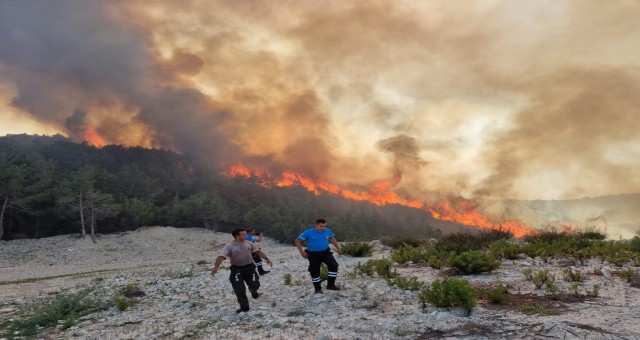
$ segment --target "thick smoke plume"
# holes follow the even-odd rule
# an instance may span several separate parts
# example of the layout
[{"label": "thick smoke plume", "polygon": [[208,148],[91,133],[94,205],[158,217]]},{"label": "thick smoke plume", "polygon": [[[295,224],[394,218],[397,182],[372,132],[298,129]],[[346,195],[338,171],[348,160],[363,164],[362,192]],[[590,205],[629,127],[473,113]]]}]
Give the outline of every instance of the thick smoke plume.
[{"label": "thick smoke plume", "polygon": [[640,20],[640,2],[623,0],[607,6],[597,1],[478,1],[473,3],[397,1],[279,1],[194,1],[64,1],[5,1],[0,4],[0,115],[32,123],[33,131],[1,131],[20,132],[58,131],[79,140],[86,139],[88,126],[106,143],[163,147],[196,155],[209,164],[223,168],[240,162],[297,172],[355,187],[401,175],[395,190],[417,200],[429,202],[457,195],[488,202],[498,199],[558,199],[640,192],[640,67]]}]

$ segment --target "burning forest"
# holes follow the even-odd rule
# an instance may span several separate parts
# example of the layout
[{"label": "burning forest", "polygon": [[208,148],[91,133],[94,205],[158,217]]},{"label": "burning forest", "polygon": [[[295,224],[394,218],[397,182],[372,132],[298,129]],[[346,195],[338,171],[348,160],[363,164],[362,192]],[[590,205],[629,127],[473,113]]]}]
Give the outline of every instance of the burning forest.
[{"label": "burning forest", "polygon": [[544,224],[592,224],[629,237],[639,217],[592,203],[565,210],[562,203],[540,203],[640,193],[640,144],[638,104],[640,77],[638,70],[638,4],[631,2],[605,8],[594,2],[480,2],[470,8],[455,2],[328,1],[321,4],[293,1],[282,7],[261,1],[239,4],[216,0],[202,3],[101,1],[81,2],[63,0],[54,3],[17,1],[0,3],[0,134],[57,134],[98,147],[122,146],[172,150],[227,176],[250,176],[266,188],[302,187],[312,193],[383,206],[397,205],[418,210],[438,220],[489,229],[504,228],[521,236]]}]

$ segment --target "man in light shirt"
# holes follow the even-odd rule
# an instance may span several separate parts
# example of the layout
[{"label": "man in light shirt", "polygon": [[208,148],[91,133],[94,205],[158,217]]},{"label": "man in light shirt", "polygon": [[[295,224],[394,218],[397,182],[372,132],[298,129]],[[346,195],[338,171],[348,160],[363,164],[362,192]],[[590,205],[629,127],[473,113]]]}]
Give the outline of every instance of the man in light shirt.
[{"label": "man in light shirt", "polygon": [[236,313],[246,312],[250,310],[249,303],[246,293],[246,286],[248,286],[252,297],[256,299],[261,295],[257,292],[260,286],[259,278],[253,258],[252,254],[255,253],[266,261],[271,267],[273,265],[269,258],[253,243],[246,240],[246,231],[243,229],[236,229],[231,232],[234,240],[225,246],[220,252],[211,271],[211,275],[215,275],[218,271],[220,266],[227,257],[231,263],[230,271],[231,271],[229,279],[235,293],[237,300],[240,305],[240,309],[236,310]]}]

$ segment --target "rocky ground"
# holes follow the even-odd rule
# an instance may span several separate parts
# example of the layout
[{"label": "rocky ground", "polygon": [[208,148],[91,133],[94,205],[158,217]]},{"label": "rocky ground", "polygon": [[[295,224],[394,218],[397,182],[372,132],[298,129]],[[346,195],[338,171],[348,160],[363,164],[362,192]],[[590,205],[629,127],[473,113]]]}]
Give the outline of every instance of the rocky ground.
[{"label": "rocky ground", "polygon": [[[285,245],[266,239],[261,246],[274,262],[271,272],[261,278],[263,296],[251,302],[251,312],[236,314],[237,302],[227,278],[228,268],[212,278],[209,271],[218,250],[231,239],[231,235],[200,229],[178,229],[167,227],[153,227],[125,233],[99,236],[97,244],[71,235],[32,240],[0,241],[0,319],[18,318],[26,307],[53,295],[91,287],[102,302],[101,310],[85,316],[74,327],[43,330],[39,337],[46,339],[178,339],[182,338],[203,339],[417,339],[441,338],[470,339],[535,339],[550,338],[573,339],[640,339],[640,293],[617,276],[595,274],[603,264],[595,260],[579,269],[588,276],[580,286],[585,291],[597,284],[601,285],[598,296],[594,298],[553,300],[525,279],[521,271],[526,268],[537,270],[547,268],[559,275],[561,268],[558,263],[548,264],[529,258],[503,262],[499,269],[490,274],[465,276],[476,287],[494,287],[502,284],[509,287],[509,302],[503,306],[481,302],[470,315],[431,306],[422,307],[417,292],[403,290],[388,285],[383,279],[350,275],[358,261],[365,262],[368,258],[341,257],[338,283],[344,290],[315,295],[306,270],[306,262],[292,245]],[[441,271],[418,265],[398,267],[399,274],[415,276],[427,283],[442,275]],[[126,288],[136,287],[145,294],[125,310],[117,309],[113,301]],[[526,315],[519,309],[524,301],[556,308],[561,314],[548,316]],[[388,255],[389,249],[376,242],[374,258]],[[560,280],[556,281],[565,291],[570,284]],[[286,285],[284,277],[291,274],[291,284]],[[616,272],[605,264],[604,273]]]}]

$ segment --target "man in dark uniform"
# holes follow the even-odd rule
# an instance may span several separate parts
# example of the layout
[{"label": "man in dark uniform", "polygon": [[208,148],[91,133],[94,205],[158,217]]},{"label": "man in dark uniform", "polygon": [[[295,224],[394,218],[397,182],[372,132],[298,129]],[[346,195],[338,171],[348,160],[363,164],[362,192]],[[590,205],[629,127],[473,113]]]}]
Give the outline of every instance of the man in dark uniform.
[{"label": "man in dark uniform", "polygon": [[[307,230],[300,234],[295,240],[295,244],[299,251],[301,256],[309,260],[309,270],[316,294],[322,293],[320,273],[321,263],[325,263],[328,268],[327,290],[341,290],[335,283],[337,277],[338,265],[329,247],[329,242],[334,245],[339,255],[342,256],[342,251],[340,246],[336,239],[334,234],[327,226],[326,220],[322,219],[317,219],[314,227]],[[302,245],[302,241],[307,241],[307,249],[303,250]]]},{"label": "man in dark uniform", "polygon": [[234,240],[225,246],[220,252],[211,271],[211,275],[215,275],[223,261],[229,257],[231,264],[230,271],[231,271],[229,279],[231,283],[240,306],[236,313],[246,312],[250,310],[247,296],[245,282],[253,298],[256,299],[261,295],[257,292],[260,286],[259,276],[256,272],[256,267],[253,261],[252,253],[256,253],[262,258],[272,267],[272,263],[264,253],[251,242],[246,240],[246,231],[243,229],[236,229],[231,232]]}]

